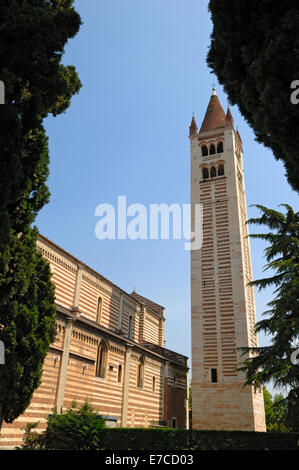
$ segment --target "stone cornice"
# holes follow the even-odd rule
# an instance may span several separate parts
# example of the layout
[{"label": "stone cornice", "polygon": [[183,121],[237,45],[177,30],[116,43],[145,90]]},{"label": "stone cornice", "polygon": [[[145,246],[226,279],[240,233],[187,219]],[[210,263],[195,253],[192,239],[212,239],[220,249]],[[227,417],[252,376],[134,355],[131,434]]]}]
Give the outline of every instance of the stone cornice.
[{"label": "stone cornice", "polygon": [[175,366],[184,370],[188,370],[188,367],[185,366],[160,354],[154,352],[139,344],[132,341],[127,338],[120,335],[92,321],[77,315],[73,315],[72,311],[60,305],[56,304],[57,312],[58,316],[64,318],[73,319],[75,324],[81,325],[85,328],[91,332],[100,334],[104,336],[108,336],[112,340],[118,342],[118,343],[127,347],[131,347],[135,352],[137,351],[142,354],[145,354],[151,357],[164,362],[168,361],[175,365]]}]

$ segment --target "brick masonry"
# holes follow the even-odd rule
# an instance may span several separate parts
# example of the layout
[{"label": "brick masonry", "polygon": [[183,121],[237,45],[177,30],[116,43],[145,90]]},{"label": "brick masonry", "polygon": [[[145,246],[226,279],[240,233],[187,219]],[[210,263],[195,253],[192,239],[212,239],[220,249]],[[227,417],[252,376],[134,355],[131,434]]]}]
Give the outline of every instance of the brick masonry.
[{"label": "brick masonry", "polygon": [[[144,298],[140,303],[138,295],[129,294],[41,235],[38,242],[38,248],[49,262],[55,287],[57,312],[56,321],[57,335],[45,359],[41,383],[33,396],[30,404],[23,414],[11,424],[3,423],[0,439],[0,449],[10,449],[21,444],[24,426],[29,422],[38,422],[38,430],[45,429],[47,416],[55,409],[60,413],[71,405],[74,400],[79,407],[87,398],[99,414],[117,419],[117,425],[125,427],[150,427],[167,421],[166,425],[171,425],[171,420],[174,416],[179,427],[185,428],[189,425],[186,404],[188,393],[188,362],[187,357],[164,348],[164,308]],[[97,376],[96,369],[100,345],[105,348],[105,365],[102,376]],[[142,381],[137,380],[142,363]]]},{"label": "brick masonry", "polygon": [[[201,250],[191,251],[191,306],[192,328],[192,423],[193,429],[207,429],[248,430],[265,431],[265,416],[262,390],[255,391],[249,386],[244,388],[245,376],[235,370],[242,359],[238,347],[257,346],[257,337],[254,330],[256,319],[254,289],[246,284],[252,280],[251,256],[248,236],[246,201],[244,180],[242,143],[239,133],[235,131],[231,114],[225,114],[214,91],[208,108],[209,112],[201,132],[196,132],[197,127],[193,120],[190,127],[191,165],[191,205],[201,203],[203,207],[203,245]],[[216,383],[212,383],[212,369],[216,369],[217,379]],[[215,118],[213,112],[220,114]]]}]

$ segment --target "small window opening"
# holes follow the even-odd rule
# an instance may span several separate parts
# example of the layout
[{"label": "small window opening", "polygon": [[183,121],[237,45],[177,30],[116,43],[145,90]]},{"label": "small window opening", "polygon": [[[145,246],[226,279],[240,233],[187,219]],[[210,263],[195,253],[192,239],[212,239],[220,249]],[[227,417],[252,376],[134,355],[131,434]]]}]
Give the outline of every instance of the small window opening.
[{"label": "small window opening", "polygon": [[103,342],[102,341],[98,347],[97,355],[96,368],[96,376],[98,377],[105,378],[106,374],[107,363],[108,355],[108,349],[106,343]]},{"label": "small window opening", "polygon": [[214,144],[211,144],[209,152],[210,155],[214,155],[216,152]]},{"label": "small window opening", "polygon": [[140,358],[137,371],[137,387],[139,388],[143,388],[144,380],[144,358]]},{"label": "small window opening", "polygon": [[219,142],[217,146],[217,154],[219,153],[223,153],[223,142]]},{"label": "small window opening", "polygon": [[212,368],[211,371],[211,382],[213,383],[217,383],[217,370],[216,368]]},{"label": "small window opening", "polygon": [[212,166],[210,174],[211,178],[216,177],[217,176],[216,169],[217,168],[213,167]]},{"label": "small window opening", "polygon": [[208,168],[203,168],[202,173],[203,179],[208,179],[209,177],[209,172]]},{"label": "small window opening", "polygon": [[118,382],[120,383],[122,379],[122,367],[123,366],[119,365],[118,370]]},{"label": "small window opening", "polygon": [[133,319],[131,315],[129,318],[128,333],[128,338],[130,338],[131,339],[133,335]]},{"label": "small window opening", "polygon": [[101,322],[102,314],[102,299],[100,296],[98,299],[97,305],[97,309],[96,322],[99,323]]},{"label": "small window opening", "polygon": [[218,172],[218,176],[223,176],[224,174],[224,166],[222,163],[220,166],[219,164]]},{"label": "small window opening", "polygon": [[208,156],[208,150],[206,146],[205,145],[201,147],[202,151],[202,156],[205,157],[203,156]]}]

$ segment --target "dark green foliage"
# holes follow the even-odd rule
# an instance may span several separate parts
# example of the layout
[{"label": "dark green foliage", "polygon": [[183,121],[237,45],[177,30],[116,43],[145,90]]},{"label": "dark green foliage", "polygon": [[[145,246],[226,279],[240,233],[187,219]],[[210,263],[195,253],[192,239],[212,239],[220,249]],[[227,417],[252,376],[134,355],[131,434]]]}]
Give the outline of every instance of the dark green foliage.
[{"label": "dark green foliage", "polygon": [[102,437],[101,440],[103,450],[207,450],[264,450],[262,449],[276,450],[281,449],[298,450],[297,441],[298,443],[299,433],[268,433],[244,431],[209,431],[166,429],[106,429],[101,432]]},{"label": "dark green foliage", "polygon": [[79,410],[75,404],[63,414],[59,415],[56,413],[48,417],[47,429],[44,433],[38,434],[32,431],[33,427],[32,423],[26,426],[24,436],[24,443],[21,449],[70,450],[96,450],[100,448],[101,444],[101,431],[105,426],[105,420],[100,417],[86,401]]},{"label": "dark green foliage", "polygon": [[273,431],[284,432],[292,430],[286,425],[288,411],[287,404],[282,394],[276,394],[273,400],[271,394],[267,390],[264,385],[263,389],[265,409],[266,423],[267,431]]},{"label": "dark green foliage", "polygon": [[294,189],[299,191],[299,179],[298,162],[299,148],[297,126],[299,111],[299,106],[291,103],[290,98],[292,91],[290,87],[292,82],[299,79],[299,3],[293,0],[251,0],[247,2],[243,0],[210,0],[209,7],[212,15],[213,27],[211,47],[208,56],[208,64],[217,76],[219,81],[223,86],[232,104],[237,104],[242,114],[253,129],[258,141],[271,148],[276,158],[283,160],[288,180]]},{"label": "dark green foliage", "polygon": [[25,427],[26,428],[23,428],[24,433],[23,440],[23,444],[18,448],[15,449],[18,450],[43,450],[44,448],[44,433],[38,433],[34,430],[38,427],[39,422],[34,422],[36,423],[27,423]]},{"label": "dark green foliage", "polygon": [[241,368],[246,374],[246,384],[251,384],[256,387],[274,380],[274,386],[282,386],[290,390],[286,400],[288,411],[286,425],[291,427],[294,431],[299,431],[299,365],[291,363],[291,353],[298,348],[299,332],[299,212],[295,213],[290,206],[283,204],[286,209],[286,214],[257,205],[262,213],[260,218],[251,219],[247,222],[262,225],[266,225],[271,231],[265,234],[251,234],[252,238],[259,238],[268,242],[269,246],[265,249],[265,253],[267,262],[266,269],[271,269],[274,273],[269,277],[251,282],[260,289],[270,286],[275,286],[274,299],[268,303],[269,310],[263,313],[267,318],[263,319],[256,324],[256,332],[263,331],[271,337],[271,345],[257,348],[243,348],[244,352],[250,351],[253,353],[250,358],[246,360]]},{"label": "dark green foliage", "polygon": [[44,358],[55,335],[54,326],[55,316],[54,293],[49,265],[36,251],[37,230],[31,227],[38,212],[50,200],[47,184],[49,158],[48,143],[42,121],[50,114],[56,116],[68,108],[72,96],[79,91],[81,84],[74,67],[61,65],[65,45],[79,30],[81,19],[73,7],[73,0],[6,0],[0,3],[0,78],[5,84],[5,105],[0,106],[0,313],[0,338],[5,344],[5,365],[0,365],[0,429],[2,421],[12,422],[27,408],[35,388],[39,385]]},{"label": "dark green foliage", "polygon": [[49,417],[45,438],[45,449],[63,449],[86,450],[97,450],[100,446],[100,430],[104,428],[105,424],[105,420],[100,418],[90,405],[86,401],[80,409],[76,409],[75,405],[71,408],[61,415],[55,414]]},{"label": "dark green foliage", "polygon": [[[98,443],[93,443],[99,447],[92,447],[89,442],[88,435],[85,434],[85,442],[80,443],[83,449],[90,450],[150,450],[152,451],[163,450],[171,451],[176,450],[290,450],[299,450],[298,444],[299,433],[268,433],[244,431],[205,431],[170,429],[142,429],[108,428],[99,430],[98,439]],[[26,441],[22,447],[24,449],[61,449],[62,442],[58,441],[58,446],[47,447],[45,435],[38,435],[30,429],[26,433]],[[81,440],[80,434],[77,431],[68,442],[69,447],[62,447],[72,450],[78,450],[79,448],[76,443],[77,438]]]},{"label": "dark green foliage", "polygon": [[29,404],[34,390],[40,383],[43,362],[48,350],[49,345],[55,338],[55,322],[54,289],[48,264],[36,249],[36,243],[37,231],[30,228],[19,237],[12,236],[9,246],[0,253],[0,310],[0,338],[5,344],[5,364],[0,366],[0,416],[7,422],[11,422],[21,414]]},{"label": "dark green foliage", "polygon": [[[287,415],[286,422],[289,428],[293,430],[298,431],[299,427],[299,411],[298,413],[299,407],[299,387],[296,387],[289,392],[287,403]],[[299,366],[297,363],[297,367],[299,368]]]},{"label": "dark green foliage", "polygon": [[65,111],[69,107],[71,96],[79,91],[81,84],[73,66],[63,66],[61,61],[65,45],[69,39],[75,36],[79,29],[82,20],[72,6],[73,1],[37,0],[7,0],[0,3],[0,79],[5,83],[5,106],[0,106],[0,160],[1,164],[0,181],[0,246],[7,243],[11,229],[21,233],[34,220],[37,213],[49,199],[49,192],[46,184],[49,160],[47,139],[42,123],[43,119],[51,113],[55,116]]},{"label": "dark green foliage", "polygon": [[101,442],[103,450],[162,450],[169,449],[167,450],[188,449],[189,447],[191,433],[185,430],[163,428],[165,429],[135,429],[116,428],[112,429],[105,429],[102,433],[102,437]]}]

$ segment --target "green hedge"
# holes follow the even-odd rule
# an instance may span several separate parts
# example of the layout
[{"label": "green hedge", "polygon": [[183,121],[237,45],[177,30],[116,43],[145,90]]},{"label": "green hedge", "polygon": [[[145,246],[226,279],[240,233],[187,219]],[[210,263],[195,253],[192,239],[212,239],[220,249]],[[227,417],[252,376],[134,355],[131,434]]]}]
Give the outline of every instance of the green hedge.
[{"label": "green hedge", "polygon": [[190,430],[168,429],[147,429],[107,428],[100,431],[100,435],[101,449],[106,450],[299,450],[299,433],[279,433],[240,431],[206,431]]}]

